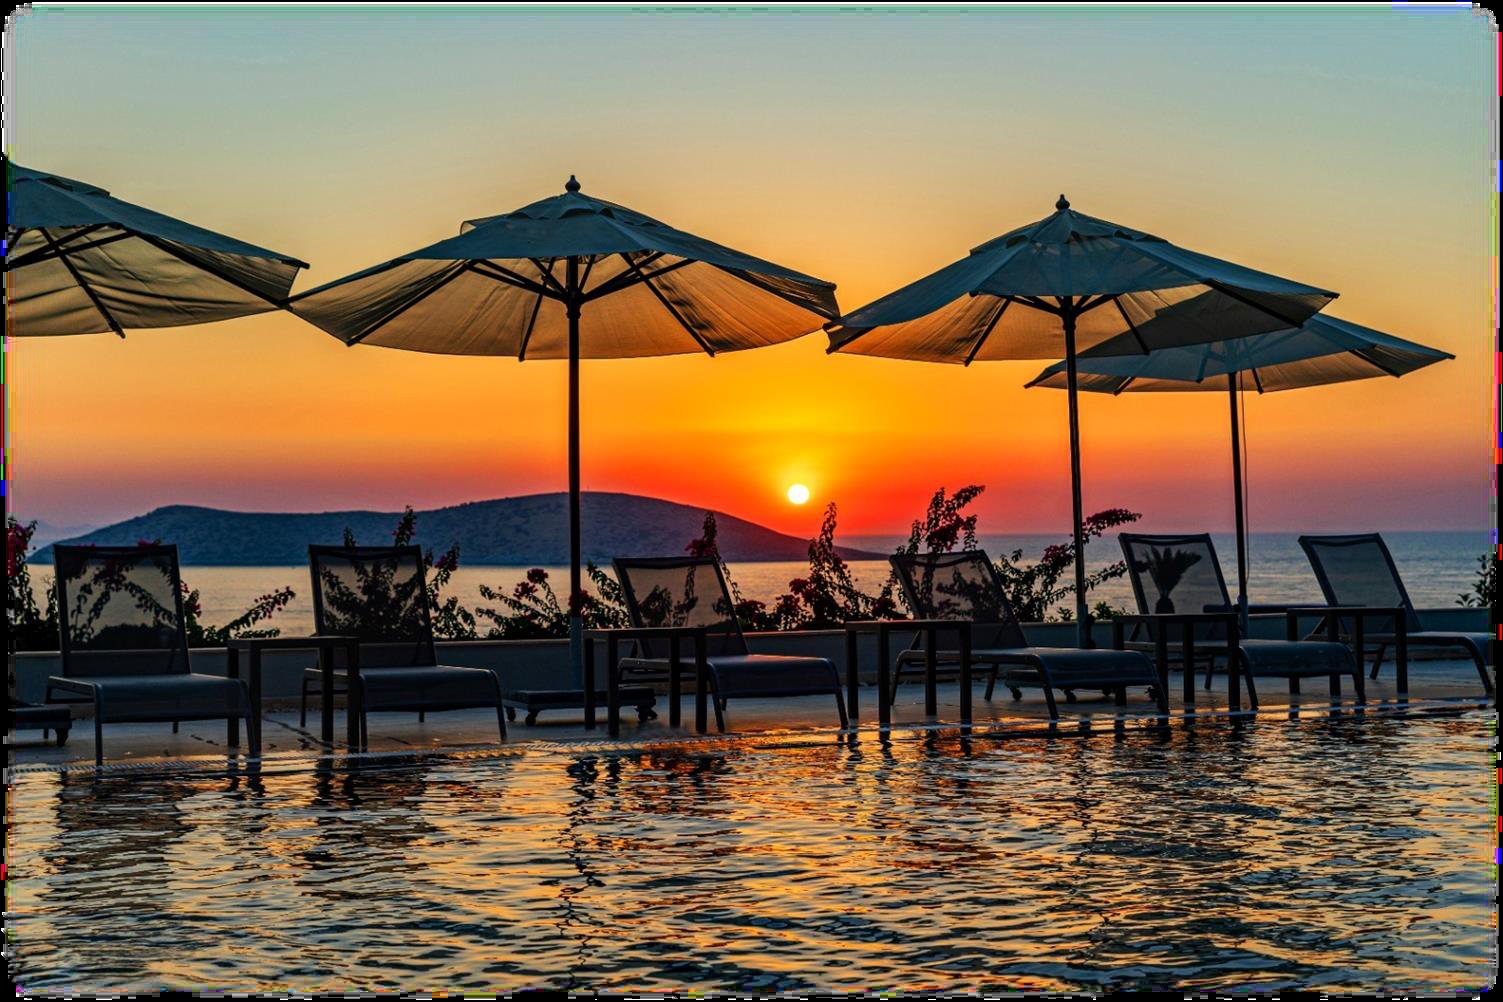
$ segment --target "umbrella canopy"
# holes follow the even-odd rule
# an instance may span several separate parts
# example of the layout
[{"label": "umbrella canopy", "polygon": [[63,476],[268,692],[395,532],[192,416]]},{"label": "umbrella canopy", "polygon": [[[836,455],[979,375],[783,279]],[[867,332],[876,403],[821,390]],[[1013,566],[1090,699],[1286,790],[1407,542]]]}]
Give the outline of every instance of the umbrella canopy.
[{"label": "umbrella canopy", "polygon": [[[1119,355],[1121,345],[1107,344],[1081,353],[1077,360],[1078,388],[1095,392],[1142,392],[1225,391],[1227,375],[1235,376],[1238,388],[1269,392],[1382,376],[1399,376],[1455,356],[1451,354],[1321,313],[1312,317],[1301,327],[1226,341],[1158,350],[1146,355]],[[1063,362],[1045,369],[1026,386],[1066,387],[1067,376]]]},{"label": "umbrella canopy", "polygon": [[81,334],[197,324],[264,312],[281,306],[299,269],[308,267],[300,260],[228,237],[112,197],[105,189],[7,162],[9,195],[5,263],[8,308],[7,335],[38,336]]},{"label": "umbrella canopy", "polygon": [[426,352],[569,359],[570,613],[572,657],[577,679],[582,668],[578,365],[581,358],[625,358],[703,352],[708,354],[767,346],[809,333],[838,314],[834,285],[681,231],[623,206],[582,194],[572,175],[563,193],[506,214],[465,221],[459,235],[306,292],[289,301],[289,309],[349,344],[371,344]]},{"label": "umbrella canopy", "polygon": [[[1077,361],[1078,389],[1116,394],[1128,392],[1228,391],[1230,401],[1238,567],[1238,603],[1245,617],[1247,605],[1247,545],[1238,390],[1253,389],[1260,393],[1384,376],[1398,377],[1434,363],[1455,358],[1451,354],[1327,315],[1317,315],[1295,328],[1226,341],[1158,350],[1147,355],[1129,356],[1118,354],[1124,345],[1108,342],[1081,354]],[[1069,378],[1064,363],[1055,363],[1026,385],[1067,388]]]},{"label": "umbrella canopy", "polygon": [[[772,345],[809,332],[837,314],[834,285],[680,231],[638,212],[581,193],[572,177],[566,192],[506,214],[464,222],[461,234],[299,295],[289,304],[294,312],[349,344],[361,343],[448,354],[507,355],[521,359],[570,358],[568,307],[572,301],[589,316],[588,332],[577,348],[581,358],[614,358],[729,351]],[[580,271],[572,281],[566,272],[572,258]]]},{"label": "umbrella canopy", "polygon": [[1065,357],[1069,398],[1077,619],[1081,645],[1089,644],[1081,520],[1078,413],[1074,384],[1076,352],[1090,347],[1122,354],[1235,338],[1298,326],[1336,297],[1334,293],[1182,249],[1148,233],[1075,212],[1061,194],[1054,214],[975,247],[968,257],[828,324],[831,351],[970,365],[971,361]]}]

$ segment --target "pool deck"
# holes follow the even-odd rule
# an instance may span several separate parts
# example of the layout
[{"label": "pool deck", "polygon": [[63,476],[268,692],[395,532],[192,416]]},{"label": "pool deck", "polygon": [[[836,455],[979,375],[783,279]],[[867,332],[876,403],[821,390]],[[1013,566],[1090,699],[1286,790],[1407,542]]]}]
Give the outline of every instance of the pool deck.
[{"label": "pool deck", "polygon": [[[105,725],[106,768],[182,765],[200,768],[228,764],[225,724],[217,721],[184,722],[175,735],[167,723]],[[368,756],[381,757],[397,753],[482,750],[500,745],[493,710],[433,712],[420,724],[415,713],[381,713],[370,716]],[[598,749],[695,738],[693,696],[684,697],[682,727],[670,728],[665,696],[658,696],[658,718],[638,723],[634,709],[624,708],[620,739],[608,738],[602,707],[595,730],[584,729],[579,710],[544,713],[533,726],[525,726],[520,715],[508,725],[507,745],[571,743]],[[1408,702],[1399,699],[1391,664],[1385,664],[1377,680],[1368,679],[1366,715],[1376,717],[1402,711],[1461,709],[1495,705],[1483,692],[1475,669],[1469,661],[1417,660],[1410,663]],[[726,713],[727,736],[841,736],[831,697],[731,700]],[[296,711],[270,710],[263,715],[262,763],[314,763],[321,757],[350,758],[342,743],[346,723],[342,707],[335,712],[336,743],[331,750],[319,742],[317,708],[311,708],[307,727],[299,727]],[[1127,705],[1120,708],[1099,693],[1080,693],[1078,703],[1059,699],[1058,735],[1157,727],[1155,706],[1141,689],[1130,691]],[[79,718],[61,749],[34,729],[18,731],[6,738],[12,767],[19,772],[94,767],[93,722]],[[992,700],[982,699],[983,683],[974,687],[973,727],[992,736],[1050,734],[1049,719],[1040,689],[1026,689],[1018,701],[999,683]],[[903,684],[892,712],[892,727],[901,730],[959,727],[959,686],[940,682],[936,717],[925,718],[922,683]],[[1305,679],[1301,695],[1291,695],[1282,679],[1264,679],[1260,685],[1258,718],[1331,713],[1334,708],[1325,679]],[[1192,709],[1184,705],[1182,675],[1172,671],[1169,726],[1182,727],[1192,720],[1225,719],[1229,713],[1227,679],[1218,673],[1210,691],[1203,689],[1203,674],[1196,678],[1196,702]],[[876,689],[863,685],[857,734],[877,733]],[[1339,710],[1348,714],[1357,708],[1348,679]],[[1249,716],[1244,692],[1242,717]]]}]

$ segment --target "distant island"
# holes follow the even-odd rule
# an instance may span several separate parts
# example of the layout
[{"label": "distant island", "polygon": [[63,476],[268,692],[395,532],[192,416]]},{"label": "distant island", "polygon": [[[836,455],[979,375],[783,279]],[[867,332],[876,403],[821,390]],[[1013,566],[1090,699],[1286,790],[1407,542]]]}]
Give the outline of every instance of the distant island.
[{"label": "distant island", "polygon": [[[347,527],[362,545],[388,543],[401,512],[345,511],[314,513],[257,513],[173,504],[57,543],[129,546],[145,539],[176,543],[184,566],[276,566],[305,564],[309,543],[339,544]],[[551,493],[473,502],[417,512],[417,542],[438,551],[458,542],[462,564],[501,566],[537,565],[556,566],[568,564],[567,494]],[[700,537],[706,509],[633,494],[585,491],[581,504],[584,556],[601,564],[615,556],[681,555],[690,540]],[[732,562],[803,560],[808,556],[808,541],[717,511],[718,541],[723,558]],[[884,559],[885,553],[838,546],[844,559]],[[52,563],[51,545],[36,550],[30,562]]]}]

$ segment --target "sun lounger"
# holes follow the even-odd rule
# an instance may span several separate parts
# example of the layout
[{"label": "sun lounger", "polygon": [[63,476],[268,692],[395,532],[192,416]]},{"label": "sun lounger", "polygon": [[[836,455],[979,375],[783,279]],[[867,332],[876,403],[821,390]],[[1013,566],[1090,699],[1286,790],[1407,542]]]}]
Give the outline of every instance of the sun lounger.
[{"label": "sun lounger", "polygon": [[[842,728],[849,724],[840,679],[834,664],[825,657],[751,654],[734,613],[732,597],[716,560],[708,557],[618,558],[613,565],[624,594],[632,624],[637,627],[700,626],[708,628],[707,665],[710,690],[718,729],[724,732],[724,711],[728,699],[825,695],[833,695]],[[607,666],[621,681],[654,682],[669,680],[670,663],[664,641],[637,640],[637,655]],[[681,661],[681,675],[695,670],[692,657]]]},{"label": "sun lounger", "polygon": [[483,707],[495,708],[500,738],[505,740],[506,726],[501,689],[496,674],[488,669],[440,665],[437,660],[421,549],[416,546],[368,547],[313,546],[309,547],[316,633],[349,636],[359,639],[359,663],[353,687],[348,666],[335,667],[336,679],[354,696],[350,710],[360,716],[360,746],[368,746],[367,714],[379,711],[411,711],[426,712]]},{"label": "sun lounger", "polygon": [[[1150,659],[1138,651],[1037,647],[1028,645],[991,560],[982,550],[935,554],[895,555],[890,559],[909,605],[917,617],[972,621],[972,662],[991,666],[991,673],[986,692],[988,700],[998,677],[1020,699],[1022,687],[1042,687],[1051,719],[1059,719],[1053,690],[1061,690],[1098,689],[1115,695],[1119,705],[1125,703],[1127,687],[1143,685],[1156,700],[1160,713],[1168,713],[1167,694]],[[922,664],[926,656],[915,639],[915,647],[899,655],[893,686],[907,667]],[[936,652],[941,664],[957,664],[957,652]]]},{"label": "sun lounger", "polygon": [[[1404,612],[1407,644],[1464,650],[1473,661],[1486,692],[1493,693],[1494,687],[1490,668],[1491,636],[1483,632],[1423,630],[1389,550],[1379,533],[1342,535],[1300,536],[1299,543],[1310,561],[1327,603],[1334,606],[1383,605],[1400,607]],[[1365,634],[1365,642],[1378,645],[1370,676],[1376,679],[1387,647],[1395,644],[1395,622],[1390,620]],[[1340,617],[1342,635],[1350,635],[1350,625],[1346,617]],[[1359,661],[1366,657],[1364,651],[1359,653]]]},{"label": "sun lounger", "polygon": [[[260,754],[260,717],[244,680],[192,672],[182,606],[183,597],[176,546],[158,544],[128,547],[54,546],[62,675],[48,677],[44,702],[93,704],[96,764],[103,764],[102,724],[118,722],[172,722],[174,731],[180,721],[226,718],[229,736],[237,733],[239,719],[246,720],[251,755]],[[54,693],[68,694],[54,701]]]},{"label": "sun lounger", "polygon": [[[1175,614],[1229,613],[1235,611],[1209,534],[1154,535],[1122,533],[1119,537],[1146,637],[1136,631],[1129,644],[1141,649],[1157,644],[1159,632],[1171,628]],[[1254,709],[1258,704],[1254,678],[1275,677],[1287,679],[1291,693],[1299,691],[1299,679],[1324,676],[1330,680],[1333,695],[1339,695],[1341,675],[1351,675],[1359,702],[1366,698],[1360,669],[1347,646],[1339,642],[1250,639],[1243,637],[1238,642],[1240,666]],[[1212,652],[1228,645],[1228,626],[1224,620],[1214,618],[1192,624],[1195,649]],[[1206,688],[1210,687],[1216,654],[1207,653]],[[1195,665],[1183,665],[1188,673]]]}]

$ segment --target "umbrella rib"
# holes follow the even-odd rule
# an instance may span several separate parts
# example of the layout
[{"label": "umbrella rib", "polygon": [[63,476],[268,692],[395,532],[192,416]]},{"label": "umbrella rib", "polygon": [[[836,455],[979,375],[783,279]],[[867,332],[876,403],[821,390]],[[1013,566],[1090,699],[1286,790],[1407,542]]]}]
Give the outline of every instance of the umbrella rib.
[{"label": "umbrella rib", "polygon": [[964,360],[963,365],[968,367],[975,358],[981,348],[1013,300],[1013,296],[1003,298],[1001,306],[988,323],[982,334]]},{"label": "umbrella rib", "polygon": [[584,270],[579,279],[578,284],[578,290],[582,291],[587,283],[589,275],[593,268],[598,256],[593,254],[587,256]]},{"label": "umbrella rib", "polygon": [[1150,353],[1149,349],[1136,326],[1126,312],[1120,301],[1120,296],[1113,296],[1112,300],[1117,307],[1120,314],[1141,349],[1143,354],[1146,355]]},{"label": "umbrella rib", "polygon": [[361,342],[377,330],[386,325],[448,284],[460,275],[472,269],[474,265],[474,261],[466,261],[455,268],[432,285],[413,296],[350,338],[346,339],[346,344],[352,346]]},{"label": "umbrella rib", "polygon": [[[545,297],[542,290],[535,301],[527,327],[523,335],[519,349],[518,356],[519,361],[525,360],[525,353],[534,329],[540,311],[541,305]],[[549,258],[545,272],[551,276],[551,269],[557,258]]]},{"label": "umbrella rib", "polygon": [[1059,316],[1063,314],[1061,308],[1047,304],[1037,297],[1021,296],[1023,297],[1016,297],[1018,302],[1044,312]]},{"label": "umbrella rib", "polygon": [[1117,298],[1115,295],[1111,295],[1101,294],[1093,301],[1087,303],[1076,310],[1077,315],[1082,314],[1091,310],[1108,302],[1115,302]]},{"label": "umbrella rib", "polygon": [[83,244],[62,247],[54,254],[50,248],[39,248],[23,256],[15,262],[6,265],[7,271],[37,263],[43,262],[67,255],[76,254],[130,238],[135,234],[123,232]]},{"label": "umbrella rib", "polygon": [[654,284],[641,272],[640,268],[623,253],[621,256],[631,270],[637,274],[641,283],[647,287],[657,298],[672,316],[707,354],[713,357],[716,352],[685,319],[678,310]]},{"label": "umbrella rib", "polygon": [[1265,392],[1257,369],[1258,368],[1254,367],[1249,370],[1251,373],[1258,393],[1261,394]]},{"label": "umbrella rib", "polygon": [[[583,297],[586,302],[625,290],[642,281],[633,272],[627,271],[609,279]],[[642,272],[643,276],[648,279],[655,278],[694,263],[695,259],[685,258],[651,272]],[[660,251],[638,263],[639,268],[659,259],[665,255]]]},{"label": "umbrella rib", "polygon": [[[152,246],[221,280],[278,308],[284,308],[289,300],[285,299],[278,300],[201,260],[197,259],[164,241],[140,231],[131,231],[139,238]],[[297,262],[297,267],[306,267],[302,262]],[[276,259],[287,263],[291,263],[286,259]]]},{"label": "umbrella rib", "polygon": [[[60,255],[64,246],[104,227],[105,224],[94,224],[77,229],[65,236],[54,240],[52,245],[39,248],[5,261],[4,271],[8,271]],[[16,228],[14,237],[7,242],[13,245],[26,228]],[[129,234],[122,234],[120,238]]]},{"label": "umbrella rib", "polygon": [[[98,295],[69,259],[60,253],[59,259],[92,304],[106,322],[112,331],[122,338],[125,336],[122,327],[110,313]],[[37,230],[50,247],[56,249],[57,243],[45,227]]]},{"label": "umbrella rib", "polygon": [[1397,377],[1402,374],[1396,371],[1380,362],[1360,349],[1352,349],[1351,354],[1367,362],[1386,374],[1392,376]]},{"label": "umbrella rib", "polygon": [[1268,315],[1273,317],[1294,328],[1302,327],[1302,322],[1294,320],[1245,296],[1221,282],[1214,280],[1206,280],[1205,284],[1210,288]]},{"label": "umbrella rib", "polygon": [[[537,257],[527,259],[538,268],[544,286],[550,286],[561,297],[567,297],[568,291],[551,274],[543,265]],[[503,271],[507,271],[498,265],[491,265]]]},{"label": "umbrella rib", "polygon": [[557,299],[565,298],[561,293],[556,293],[545,284],[535,282],[485,259],[476,259],[469,262],[475,272],[493,280],[531,292],[549,295]]}]

